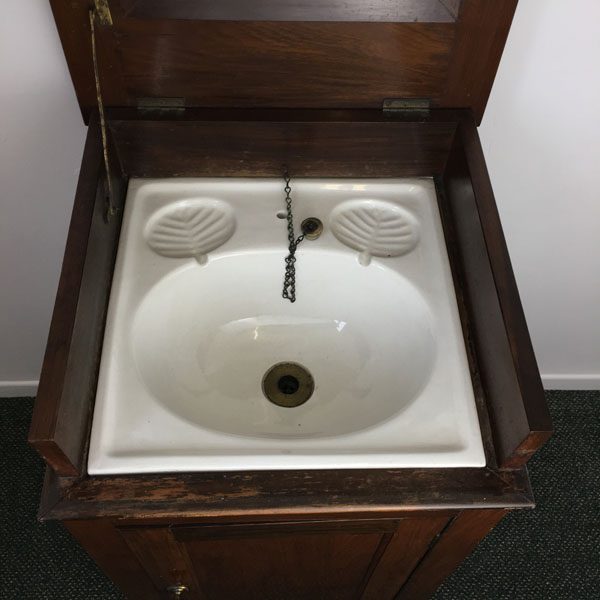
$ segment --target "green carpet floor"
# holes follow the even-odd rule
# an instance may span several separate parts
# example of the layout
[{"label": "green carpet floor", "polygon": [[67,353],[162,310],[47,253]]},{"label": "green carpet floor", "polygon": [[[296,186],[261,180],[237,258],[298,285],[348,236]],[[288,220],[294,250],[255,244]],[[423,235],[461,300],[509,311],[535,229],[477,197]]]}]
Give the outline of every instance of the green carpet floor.
[{"label": "green carpet floor", "polygon": [[[556,431],[555,436],[530,463],[531,478],[538,505],[536,510],[511,512],[437,592],[434,600],[538,599],[542,600],[564,599],[591,600],[600,599],[600,392],[547,392]],[[40,524],[35,520],[43,472],[42,462],[25,442],[33,404],[31,398],[0,399],[0,600],[101,600],[122,599],[121,595],[59,524]]]}]

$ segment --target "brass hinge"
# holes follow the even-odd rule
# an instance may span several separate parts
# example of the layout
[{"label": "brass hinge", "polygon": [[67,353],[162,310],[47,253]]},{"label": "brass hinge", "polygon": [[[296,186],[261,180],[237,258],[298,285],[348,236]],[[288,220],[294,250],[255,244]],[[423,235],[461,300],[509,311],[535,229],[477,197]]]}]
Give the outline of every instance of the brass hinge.
[{"label": "brass hinge", "polygon": [[94,0],[94,5],[97,19],[100,25],[108,25],[112,26],[113,22],[108,0]]},{"label": "brass hinge", "polygon": [[383,110],[384,114],[392,116],[414,116],[427,117],[430,113],[430,100],[425,98],[421,99],[412,99],[392,98],[383,100]]},{"label": "brass hinge", "polygon": [[175,113],[178,114],[185,111],[185,99],[177,97],[143,97],[137,99],[137,110],[143,113],[147,113],[155,115],[164,113],[171,114]]}]

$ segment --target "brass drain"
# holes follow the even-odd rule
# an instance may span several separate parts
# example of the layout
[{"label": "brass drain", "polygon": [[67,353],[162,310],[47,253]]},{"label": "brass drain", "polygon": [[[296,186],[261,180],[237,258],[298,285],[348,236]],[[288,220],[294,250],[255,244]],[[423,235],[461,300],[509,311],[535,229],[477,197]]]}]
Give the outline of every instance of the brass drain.
[{"label": "brass drain", "polygon": [[265,373],[262,382],[262,389],[265,396],[270,402],[282,407],[296,407],[302,405],[311,397],[314,390],[314,379],[308,370],[299,364],[291,362],[282,362],[274,365]]}]

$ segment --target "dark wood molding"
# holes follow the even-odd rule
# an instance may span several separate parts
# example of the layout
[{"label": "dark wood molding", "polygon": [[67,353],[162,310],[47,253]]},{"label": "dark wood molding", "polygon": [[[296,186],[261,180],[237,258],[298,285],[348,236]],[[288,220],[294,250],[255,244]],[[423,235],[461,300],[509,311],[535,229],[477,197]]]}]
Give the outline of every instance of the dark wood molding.
[{"label": "dark wood molding", "polygon": [[375,177],[429,176],[442,172],[456,128],[456,121],[439,119],[420,122],[410,122],[377,116],[377,120],[370,119],[369,114],[355,113],[359,120],[345,121],[340,110],[333,121],[324,120],[318,111],[313,111],[302,120],[284,114],[277,120],[255,120],[250,110],[237,119],[233,114],[228,121],[202,120],[111,120],[111,129],[118,145],[123,167],[131,177],[216,176],[281,177],[283,163],[288,164],[296,177],[336,176]]},{"label": "dark wood molding", "polygon": [[407,510],[452,510],[464,508],[532,508],[533,502],[526,470],[507,471],[500,474],[490,469],[426,469],[244,472],[218,473],[189,473],[162,475],[130,475],[90,477],[79,480],[65,480],[51,475],[47,481],[43,494],[55,499],[54,504],[43,502],[46,512],[40,515],[40,519],[113,518],[127,519],[146,518],[160,519],[231,520],[256,519],[266,514],[271,518],[320,518],[324,516],[355,517],[359,514],[390,517]]},{"label": "dark wood molding", "polygon": [[[395,533],[403,518],[387,519],[334,519],[310,520],[256,522],[250,523],[218,524],[170,525],[171,532],[175,540],[182,542],[210,539],[238,539],[250,536],[255,537],[269,537],[273,535],[282,535],[295,532],[301,526],[302,532],[307,534],[340,531],[351,533],[371,532],[384,533]],[[134,527],[139,530],[139,525]],[[445,516],[444,521],[449,520]]]},{"label": "dark wood molding", "polygon": [[[472,384],[486,460],[486,464],[490,469],[495,469],[497,465],[493,434],[491,426],[486,394],[483,387],[477,349],[473,337],[474,321],[475,317],[466,298],[465,283],[469,278],[468,273],[464,271],[464,265],[458,252],[461,245],[461,239],[454,228],[450,206],[441,177],[435,176],[435,180],[438,203],[447,252],[449,260],[465,346],[469,365]],[[480,257],[485,261],[485,253]]]},{"label": "dark wood molding", "polygon": [[463,274],[462,286],[470,314],[471,330],[492,427],[497,463],[500,468],[519,468],[552,434],[552,424],[546,404],[542,385],[501,226],[474,119],[466,111],[458,128],[443,178],[444,188],[450,221],[457,234],[456,249]]},{"label": "dark wood molding", "polygon": [[[121,213],[105,222],[106,206],[105,182],[98,120],[94,117],[89,127],[57,294],[28,441],[40,454],[59,476],[78,476],[84,473],[84,463],[104,330],[104,324],[120,227]],[[114,163],[113,182],[117,204],[121,207],[125,189],[125,180],[120,174],[119,164]]]},{"label": "dark wood molding", "polygon": [[[65,401],[77,414],[70,418],[68,427],[60,423],[61,415],[64,415],[63,398],[74,336],[79,295],[84,274],[85,262],[101,171],[102,155],[98,122],[94,118],[90,123],[87,136],[58,289],[29,436],[29,441],[58,475],[73,476],[79,474],[79,464],[81,459],[80,436],[88,417],[88,408],[82,411],[77,410],[85,403]],[[75,440],[74,448],[70,440]]]},{"label": "dark wood molding", "polygon": [[111,2],[114,18],[155,19],[237,21],[351,21],[374,22],[452,22],[456,20],[461,0],[369,0],[330,0],[326,3],[315,0],[264,0],[252,2],[241,0],[221,0],[217,2],[210,0],[179,0],[175,3],[166,3],[160,0],[146,0],[142,2],[134,0],[118,0]]},{"label": "dark wood molding", "polygon": [[447,76],[446,88],[439,102],[440,106],[471,108],[478,124],[481,122],[497,71],[516,8],[518,0],[464,0],[462,4]]}]

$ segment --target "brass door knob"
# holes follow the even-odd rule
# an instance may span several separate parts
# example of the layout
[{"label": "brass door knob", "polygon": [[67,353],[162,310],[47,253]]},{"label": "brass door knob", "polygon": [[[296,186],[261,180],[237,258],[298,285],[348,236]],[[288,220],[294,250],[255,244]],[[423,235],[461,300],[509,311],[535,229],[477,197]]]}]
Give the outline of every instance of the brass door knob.
[{"label": "brass door knob", "polygon": [[173,594],[174,597],[177,598],[181,597],[185,592],[189,591],[189,588],[186,586],[181,584],[177,584],[175,585],[169,586],[166,590],[168,593]]}]

